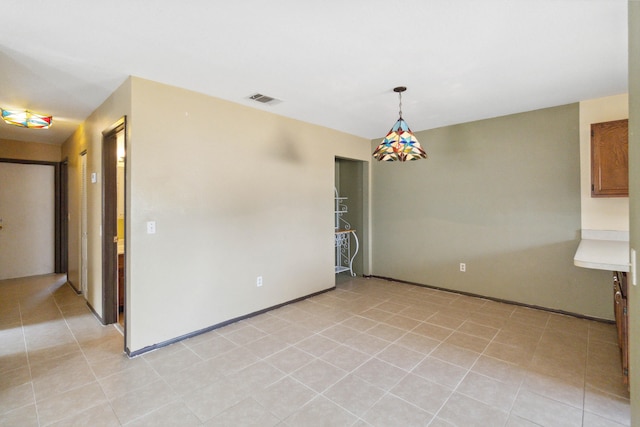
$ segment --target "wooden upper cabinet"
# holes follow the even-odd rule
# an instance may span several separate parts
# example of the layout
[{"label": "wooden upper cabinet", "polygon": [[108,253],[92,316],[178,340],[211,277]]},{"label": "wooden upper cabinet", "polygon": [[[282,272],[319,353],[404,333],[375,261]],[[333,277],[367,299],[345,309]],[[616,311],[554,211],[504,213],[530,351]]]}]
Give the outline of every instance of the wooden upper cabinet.
[{"label": "wooden upper cabinet", "polygon": [[591,124],[591,197],[628,197],[628,119]]}]

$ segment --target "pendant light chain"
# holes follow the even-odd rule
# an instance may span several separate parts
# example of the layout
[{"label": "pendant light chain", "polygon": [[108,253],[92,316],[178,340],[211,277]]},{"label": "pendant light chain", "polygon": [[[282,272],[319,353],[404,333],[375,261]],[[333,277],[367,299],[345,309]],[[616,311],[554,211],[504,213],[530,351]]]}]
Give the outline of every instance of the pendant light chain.
[{"label": "pendant light chain", "polygon": [[402,92],[398,92],[399,96],[399,118],[402,119]]}]

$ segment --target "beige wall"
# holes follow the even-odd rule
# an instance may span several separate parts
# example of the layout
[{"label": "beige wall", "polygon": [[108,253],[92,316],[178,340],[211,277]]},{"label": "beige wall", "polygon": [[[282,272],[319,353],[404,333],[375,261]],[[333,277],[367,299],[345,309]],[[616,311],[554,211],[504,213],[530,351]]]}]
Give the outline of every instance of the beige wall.
[{"label": "beige wall", "polygon": [[[15,159],[37,161],[58,162],[62,160],[61,155],[61,147],[57,145],[1,139],[0,140],[0,158]],[[32,130],[30,130],[36,132],[44,130]]]},{"label": "beige wall", "polygon": [[[334,286],[333,261],[333,209],[334,157],[338,156],[368,161],[370,154],[367,140],[188,91],[136,78],[131,78],[131,113],[128,121],[127,180],[127,347],[135,351],[241,316]],[[93,194],[91,227],[99,225],[97,200]],[[146,221],[157,221],[157,234],[146,234]],[[97,270],[99,248],[92,246],[92,268]],[[263,276],[264,286],[256,288],[256,276]],[[92,128],[101,130],[109,124],[104,122]],[[104,117],[102,106],[94,116]],[[75,154],[82,145],[73,142]],[[100,158],[91,156],[93,166]]]},{"label": "beige wall", "polygon": [[[612,319],[610,273],[574,267],[573,258],[578,244],[581,225],[580,201],[579,118],[578,104],[563,106],[420,132],[416,135],[431,158],[403,164],[387,162],[372,165],[372,246],[374,274],[434,286],[601,318]],[[459,272],[459,263],[466,263],[466,273]]]},{"label": "beige wall", "polygon": [[[640,0],[631,0],[629,4],[629,120],[630,203],[630,246],[640,252],[640,80],[636,77],[640,75]],[[630,343],[631,422],[632,426],[640,426],[640,292],[637,286],[630,286],[629,295]]]},{"label": "beige wall", "polygon": [[580,144],[581,180],[582,228],[598,230],[620,230],[627,231],[629,227],[629,201],[627,197],[591,198],[591,145],[590,128],[591,124],[628,118],[628,94],[623,94],[580,102]]},{"label": "beige wall", "polygon": [[63,157],[67,157],[69,161],[69,261],[68,278],[78,290],[80,285],[80,177],[80,153],[86,150],[87,154],[87,174],[89,178],[94,171],[99,179],[96,183],[87,182],[88,226],[88,291],[85,297],[97,314],[102,317],[102,247],[101,232],[102,192],[101,167],[102,132],[124,116],[129,116],[131,112],[131,83],[128,79],[85,121],[63,145],[62,149]]}]

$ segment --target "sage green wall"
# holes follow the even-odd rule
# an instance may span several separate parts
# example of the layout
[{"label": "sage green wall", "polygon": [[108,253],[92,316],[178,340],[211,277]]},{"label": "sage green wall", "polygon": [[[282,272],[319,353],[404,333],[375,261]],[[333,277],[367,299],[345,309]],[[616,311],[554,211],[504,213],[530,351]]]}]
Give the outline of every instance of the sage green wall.
[{"label": "sage green wall", "polygon": [[[431,158],[407,163],[383,162],[372,165],[372,230],[373,274],[433,286],[612,320],[610,277],[608,272],[578,268],[573,265],[573,258],[579,242],[581,225],[580,196],[579,112],[578,104],[557,107],[419,132],[417,136]],[[461,262],[466,263],[466,273],[458,271]]]},{"label": "sage green wall", "polygon": [[[640,80],[637,76],[640,76],[640,0],[631,0],[628,8],[629,18],[629,154],[630,192],[630,246],[640,252]],[[630,286],[629,290],[630,350],[631,418],[631,426],[640,426],[640,291],[637,286]]]}]

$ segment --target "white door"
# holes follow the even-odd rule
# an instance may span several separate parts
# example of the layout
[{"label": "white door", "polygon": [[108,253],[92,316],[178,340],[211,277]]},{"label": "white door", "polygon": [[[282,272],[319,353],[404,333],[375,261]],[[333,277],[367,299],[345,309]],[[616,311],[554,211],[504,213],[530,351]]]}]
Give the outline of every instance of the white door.
[{"label": "white door", "polygon": [[0,162],[0,243],[0,280],[5,279],[53,273],[55,261],[55,238],[54,223],[55,219],[54,176],[55,171],[53,165],[44,165],[9,163]]}]

